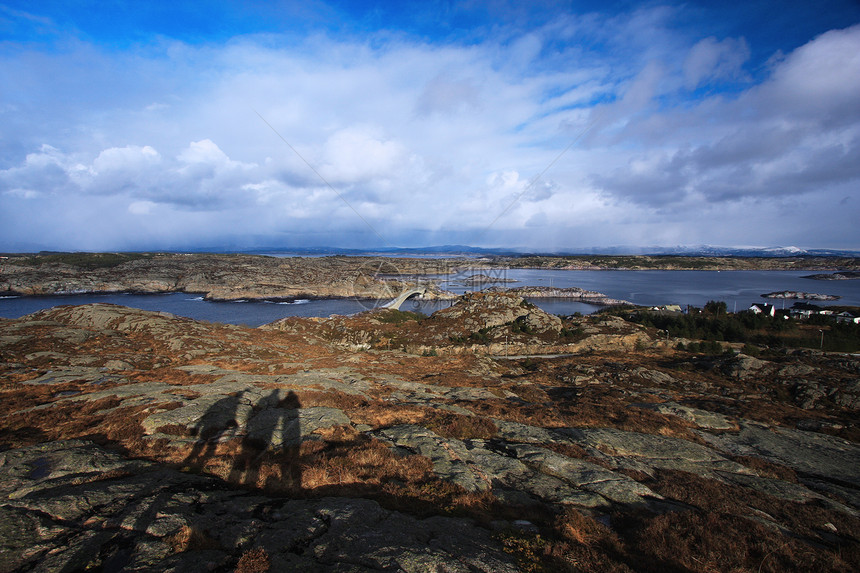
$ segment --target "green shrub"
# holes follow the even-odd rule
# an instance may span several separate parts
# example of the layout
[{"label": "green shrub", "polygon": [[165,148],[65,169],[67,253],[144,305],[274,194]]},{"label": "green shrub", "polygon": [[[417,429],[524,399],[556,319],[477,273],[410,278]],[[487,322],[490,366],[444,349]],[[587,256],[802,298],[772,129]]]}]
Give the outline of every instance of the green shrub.
[{"label": "green shrub", "polygon": [[469,339],[474,342],[481,343],[488,343],[490,339],[489,334],[489,328],[483,328],[478,331],[474,332],[469,335]]},{"label": "green shrub", "polygon": [[520,317],[511,323],[511,329],[513,333],[518,333],[531,334],[533,329],[529,326],[524,317]]},{"label": "green shrub", "polygon": [[84,252],[64,253],[45,252],[34,256],[9,258],[8,263],[13,264],[31,266],[40,266],[44,264],[64,264],[88,270],[103,268],[111,268],[130,261],[152,258],[155,254],[149,253],[88,253]]},{"label": "green shrub", "polygon": [[758,357],[761,353],[760,349],[756,346],[748,344],[744,344],[741,352],[744,354],[755,357]]},{"label": "green shrub", "polygon": [[397,309],[383,309],[376,318],[381,322],[387,324],[402,324],[409,321],[420,321],[427,317],[421,313],[417,312],[402,311]]},{"label": "green shrub", "polygon": [[560,331],[560,335],[565,338],[573,338],[582,336],[586,332],[580,327],[575,327],[573,328],[564,328]]}]

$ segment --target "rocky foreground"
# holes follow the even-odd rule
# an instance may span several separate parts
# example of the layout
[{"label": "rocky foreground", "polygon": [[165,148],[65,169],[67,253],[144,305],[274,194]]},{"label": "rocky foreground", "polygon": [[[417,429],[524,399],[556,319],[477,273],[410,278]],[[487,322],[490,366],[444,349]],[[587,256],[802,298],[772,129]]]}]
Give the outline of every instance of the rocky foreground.
[{"label": "rocky foreground", "polygon": [[615,317],[555,318],[509,294],[470,295],[427,319],[390,309],[330,319],[291,318],[259,329],[208,323],[110,305],[59,307],[15,320],[0,320],[0,409],[0,571],[757,571],[856,571],[860,560],[860,434],[856,425],[860,399],[860,360],[853,356],[800,352],[711,357],[672,350],[675,342]]}]

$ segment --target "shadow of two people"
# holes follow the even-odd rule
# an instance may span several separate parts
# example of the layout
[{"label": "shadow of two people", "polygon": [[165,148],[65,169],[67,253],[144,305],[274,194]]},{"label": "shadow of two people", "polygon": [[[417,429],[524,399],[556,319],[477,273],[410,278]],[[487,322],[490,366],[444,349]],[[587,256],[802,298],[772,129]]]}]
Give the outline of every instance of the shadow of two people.
[{"label": "shadow of two people", "polygon": [[227,480],[231,483],[274,490],[294,491],[301,488],[302,476],[300,461],[301,431],[300,412],[301,404],[297,395],[291,390],[282,400],[278,389],[273,391],[258,403],[269,406],[259,411],[254,411],[245,391],[220,399],[209,407],[192,432],[198,438],[182,465],[200,470],[217,457],[217,446],[232,435],[242,436],[238,452],[233,456]]}]

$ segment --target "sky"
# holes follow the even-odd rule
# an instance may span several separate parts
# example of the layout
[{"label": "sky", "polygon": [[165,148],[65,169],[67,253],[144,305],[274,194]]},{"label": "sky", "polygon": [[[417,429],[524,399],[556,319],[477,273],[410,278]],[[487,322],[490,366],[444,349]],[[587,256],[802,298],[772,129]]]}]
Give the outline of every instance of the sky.
[{"label": "sky", "polygon": [[465,245],[566,252],[595,247],[704,245],[860,249],[860,0],[657,1],[427,0],[421,2],[285,1],[142,2],[53,0],[0,1],[0,252],[162,250]]}]

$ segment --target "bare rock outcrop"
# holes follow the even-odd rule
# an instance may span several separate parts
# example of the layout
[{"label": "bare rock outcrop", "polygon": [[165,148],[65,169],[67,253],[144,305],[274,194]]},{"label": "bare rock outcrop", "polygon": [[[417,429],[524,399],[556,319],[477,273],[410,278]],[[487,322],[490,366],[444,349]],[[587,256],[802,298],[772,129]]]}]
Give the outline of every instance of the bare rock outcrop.
[{"label": "bare rock outcrop", "polygon": [[494,293],[482,292],[464,295],[457,303],[448,308],[438,311],[433,315],[440,319],[459,323],[468,332],[476,331],[513,323],[518,321],[537,332],[544,332],[548,331],[559,332],[562,326],[561,321],[557,316],[549,314],[526,301],[521,297],[506,293]]},{"label": "bare rock outcrop", "polygon": [[331,497],[318,500],[288,500],[232,489],[218,479],[164,469],[153,463],[130,461],[83,440],[54,441],[0,453],[0,487],[5,501],[0,502],[0,539],[4,549],[0,554],[0,566],[5,571],[102,569],[106,570],[175,571],[232,570],[250,551],[264,556],[271,570],[343,571],[347,570],[456,571],[516,572],[515,562],[489,532],[469,520],[440,517],[421,519],[381,508],[375,501]]},{"label": "bare rock outcrop", "polygon": [[[255,558],[273,570],[512,571],[537,567],[636,570],[644,557],[656,563],[669,559],[660,542],[692,560],[670,566],[683,571],[714,557],[698,541],[720,533],[721,560],[754,554],[737,569],[758,569],[763,545],[782,564],[804,558],[793,570],[815,570],[815,564],[832,563],[833,571],[848,571],[860,553],[856,532],[860,530],[860,449],[852,401],[859,394],[857,359],[847,355],[771,353],[765,356],[697,357],[652,343],[641,327],[612,316],[557,319],[506,293],[470,294],[438,316],[424,317],[389,310],[348,317],[293,322],[294,328],[249,328],[207,323],[109,305],[57,308],[14,320],[0,320],[0,548],[0,569],[12,571],[58,570],[229,571]],[[505,336],[529,351],[567,350],[554,356],[502,356]],[[408,353],[409,345],[442,340],[462,352]],[[373,348],[347,350],[338,340],[354,330],[368,335]],[[806,410],[799,387],[820,391]],[[488,340],[456,341],[469,328]]]},{"label": "bare rock outcrop", "polygon": [[103,292],[133,292],[150,293],[179,292],[200,293],[212,300],[320,298],[330,297],[391,298],[412,284],[402,277],[443,272],[452,267],[445,260],[399,259],[393,264],[383,265],[384,259],[361,257],[286,258],[263,256],[197,253],[192,255],[180,254],[160,254],[138,255],[104,254],[100,255],[72,254],[0,260],[0,293],[27,295],[40,295]]}]

